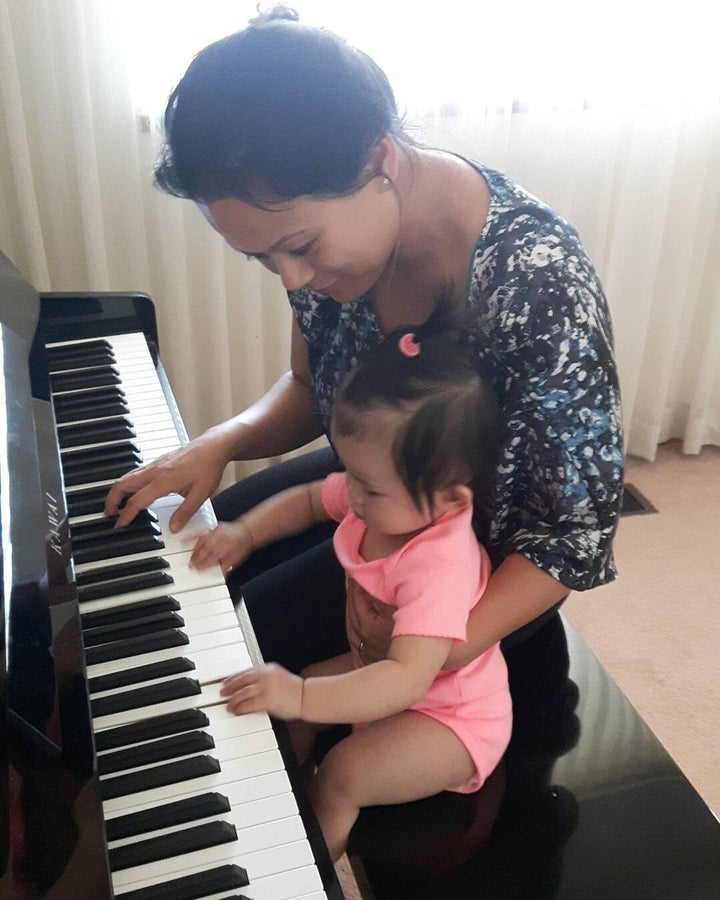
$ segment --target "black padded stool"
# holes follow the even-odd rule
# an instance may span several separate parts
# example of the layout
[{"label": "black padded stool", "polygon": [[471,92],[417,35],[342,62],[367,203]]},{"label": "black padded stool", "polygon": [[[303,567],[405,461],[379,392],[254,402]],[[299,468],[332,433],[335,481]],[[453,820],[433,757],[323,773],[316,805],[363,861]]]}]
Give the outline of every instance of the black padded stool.
[{"label": "black padded stool", "polygon": [[475,795],[442,794],[416,803],[363,810],[353,830],[348,854],[364,896],[372,900],[593,900],[716,900],[720,895],[720,824],[573,628],[558,614],[531,638],[507,652],[514,706],[513,736],[504,760]]}]

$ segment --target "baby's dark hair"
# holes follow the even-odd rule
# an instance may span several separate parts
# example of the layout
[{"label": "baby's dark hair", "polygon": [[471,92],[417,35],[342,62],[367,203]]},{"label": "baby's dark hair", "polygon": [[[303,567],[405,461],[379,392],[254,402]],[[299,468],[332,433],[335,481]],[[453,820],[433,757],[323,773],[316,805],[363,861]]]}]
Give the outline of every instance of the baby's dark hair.
[{"label": "baby's dark hair", "polygon": [[169,97],[164,116],[165,144],[155,170],[155,184],[173,195],[205,202],[232,197],[262,208],[307,195],[336,196],[353,192],[376,173],[366,171],[376,145],[388,133],[410,144],[401,127],[393,92],[385,74],[371,58],[328,30],[300,23],[294,9],[278,5],[254,18],[246,28],[211,44],[198,53]]},{"label": "baby's dark hair", "polygon": [[476,509],[488,514],[498,450],[499,414],[497,401],[491,386],[473,369],[456,330],[432,331],[432,320],[424,326],[400,328],[365,353],[340,386],[333,405],[332,432],[333,436],[352,436],[378,423],[375,414],[398,413],[400,423],[391,448],[396,471],[419,509],[424,498],[431,505],[435,491],[454,484],[465,484],[474,488]]}]

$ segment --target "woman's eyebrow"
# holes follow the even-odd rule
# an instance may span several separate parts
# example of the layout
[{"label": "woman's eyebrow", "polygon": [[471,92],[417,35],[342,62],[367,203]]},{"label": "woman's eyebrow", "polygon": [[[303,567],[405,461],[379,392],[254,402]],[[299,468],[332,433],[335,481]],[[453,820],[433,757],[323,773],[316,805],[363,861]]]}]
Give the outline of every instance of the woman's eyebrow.
[{"label": "woman's eyebrow", "polygon": [[293,240],[299,236],[307,233],[309,229],[302,229],[282,237],[269,248],[263,251],[248,251],[242,249],[236,245],[232,245],[234,249],[249,256],[267,255],[282,249],[285,244]]}]

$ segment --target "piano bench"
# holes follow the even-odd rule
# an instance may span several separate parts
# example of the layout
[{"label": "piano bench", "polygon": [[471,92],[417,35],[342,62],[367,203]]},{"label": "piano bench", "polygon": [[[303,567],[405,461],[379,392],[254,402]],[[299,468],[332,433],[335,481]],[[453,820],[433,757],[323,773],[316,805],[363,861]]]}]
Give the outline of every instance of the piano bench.
[{"label": "piano bench", "polygon": [[657,900],[716,900],[720,895],[720,824],[604,669],[562,614],[555,622],[507,654],[515,712],[513,736],[504,758],[479,791],[471,795],[446,793],[410,804],[363,809],[351,834],[348,857],[364,900],[579,900],[623,900],[630,897]]}]

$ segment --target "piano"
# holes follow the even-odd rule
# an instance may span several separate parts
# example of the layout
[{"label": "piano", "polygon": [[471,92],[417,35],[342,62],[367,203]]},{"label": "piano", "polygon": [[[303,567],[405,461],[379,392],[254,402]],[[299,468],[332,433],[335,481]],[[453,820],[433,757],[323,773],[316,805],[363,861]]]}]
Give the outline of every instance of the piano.
[{"label": "piano", "polygon": [[[0,253],[0,519],[2,550],[0,609],[0,797],[0,897],[148,900],[206,898],[210,900],[337,900],[343,896],[286,745],[283,727],[260,713],[238,718],[228,713],[219,694],[220,678],[262,660],[244,606],[236,613],[219,569],[203,573],[188,570],[189,548],[166,524],[180,497],[161,498],[130,526],[117,532],[102,511],[108,487],[121,474],[179,446],[188,439],[160,361],[152,302],[143,294],[38,294]],[[206,502],[192,524],[213,525],[212,507]]]}]

